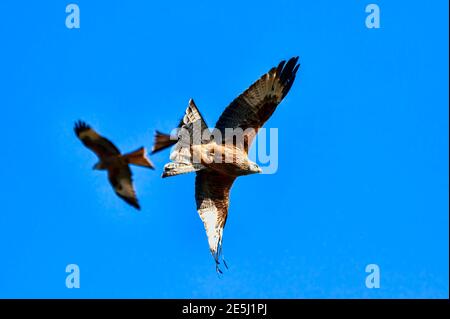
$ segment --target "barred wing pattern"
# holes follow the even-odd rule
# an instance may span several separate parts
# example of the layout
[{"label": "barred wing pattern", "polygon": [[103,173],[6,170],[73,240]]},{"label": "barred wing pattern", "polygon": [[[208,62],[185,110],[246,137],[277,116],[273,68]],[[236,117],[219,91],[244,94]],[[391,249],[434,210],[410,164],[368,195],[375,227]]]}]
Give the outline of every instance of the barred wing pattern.
[{"label": "barred wing pattern", "polygon": [[229,203],[229,193],[235,177],[224,175],[208,169],[197,171],[195,186],[195,194],[198,212],[204,224],[208,240],[210,251],[215,260],[217,269],[221,273],[219,266],[220,262],[219,260],[222,250],[222,240],[223,230],[227,219]]},{"label": "barred wing pattern", "polygon": [[258,131],[271,116],[278,105],[288,93],[295,79],[296,73],[299,67],[298,61],[298,57],[293,57],[287,63],[283,61],[279,63],[278,67],[272,69],[249,87],[249,88],[234,100],[223,112],[216,124],[216,129],[221,130],[222,136],[226,136],[225,131],[226,128],[240,128],[245,131],[247,129],[254,129],[247,135],[247,139],[244,143],[244,148],[247,152],[252,142]]}]

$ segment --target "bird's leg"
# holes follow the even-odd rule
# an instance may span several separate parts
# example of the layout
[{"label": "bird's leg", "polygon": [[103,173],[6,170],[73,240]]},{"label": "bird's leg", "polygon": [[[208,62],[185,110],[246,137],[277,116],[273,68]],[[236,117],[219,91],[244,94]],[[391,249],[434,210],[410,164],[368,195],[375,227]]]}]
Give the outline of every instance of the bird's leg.
[{"label": "bird's leg", "polygon": [[222,259],[223,263],[227,270],[230,268],[228,267],[226,262],[224,258],[223,257],[222,255]]},{"label": "bird's leg", "polygon": [[227,270],[229,269],[227,264],[224,258],[223,249],[223,248],[222,244],[219,244],[219,249],[217,254],[217,258],[216,262],[219,263],[218,260],[220,256],[222,257],[222,261],[224,265]]},{"label": "bird's leg", "polygon": [[222,250],[221,248],[221,253],[222,261],[224,265],[227,270],[229,269],[224,257],[224,255]]},{"label": "bird's leg", "polygon": [[216,266],[216,271],[218,275],[223,274],[223,273],[219,266],[220,264],[219,259],[217,255],[215,255],[214,258]]},{"label": "bird's leg", "polygon": [[219,267],[219,263],[216,263],[216,271],[218,275],[222,275],[223,273],[221,269]]}]

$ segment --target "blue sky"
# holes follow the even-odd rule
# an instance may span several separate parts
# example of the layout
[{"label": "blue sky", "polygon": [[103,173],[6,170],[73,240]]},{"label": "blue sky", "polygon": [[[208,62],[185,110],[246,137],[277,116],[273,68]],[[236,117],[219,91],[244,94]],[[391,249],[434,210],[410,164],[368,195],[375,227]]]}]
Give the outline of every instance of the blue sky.
[{"label": "blue sky", "polygon": [[[68,30],[65,25],[67,1],[37,1],[26,4],[7,2],[0,3],[0,89],[2,152],[0,165],[0,298],[88,298],[101,297],[124,298],[448,298],[449,245],[448,212],[448,1],[375,1],[381,8],[381,29],[365,28],[365,7],[370,1],[230,1],[214,4],[209,1],[167,3],[144,1],[79,1],[81,29]],[[224,233],[224,250],[230,269],[220,278],[216,275],[203,227],[195,208],[193,174],[162,180],[159,175],[170,154],[164,152],[151,157],[158,170],[133,169],[138,196],[144,209],[139,213],[115,196],[104,173],[91,170],[97,158],[78,141],[72,131],[74,120],[85,120],[125,152],[143,145],[151,148],[154,129],[169,130],[176,124],[192,96],[210,125],[214,124],[226,105],[256,79],[281,60],[299,54],[301,66],[291,92],[265,126],[278,129],[278,171],[272,175],[255,175],[239,178],[232,189],[229,217]],[[365,288],[365,266],[376,263],[382,272],[380,289]],[[65,285],[67,264],[80,266],[80,289],[68,289]]]}]

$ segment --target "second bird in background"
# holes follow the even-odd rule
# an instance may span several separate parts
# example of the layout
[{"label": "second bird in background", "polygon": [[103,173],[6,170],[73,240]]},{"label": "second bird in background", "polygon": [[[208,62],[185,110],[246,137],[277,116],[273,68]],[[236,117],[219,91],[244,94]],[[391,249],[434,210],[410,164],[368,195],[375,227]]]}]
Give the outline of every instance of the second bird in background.
[{"label": "second bird in background", "polygon": [[87,148],[91,149],[98,156],[99,162],[93,168],[97,170],[106,170],[108,173],[108,178],[116,194],[126,202],[140,211],[140,206],[133,186],[132,173],[128,164],[154,169],[153,165],[146,155],[146,149],[142,147],[133,152],[122,155],[118,148],[110,141],[100,135],[88,125],[82,121],[78,121],[75,125],[74,130],[77,136]]}]

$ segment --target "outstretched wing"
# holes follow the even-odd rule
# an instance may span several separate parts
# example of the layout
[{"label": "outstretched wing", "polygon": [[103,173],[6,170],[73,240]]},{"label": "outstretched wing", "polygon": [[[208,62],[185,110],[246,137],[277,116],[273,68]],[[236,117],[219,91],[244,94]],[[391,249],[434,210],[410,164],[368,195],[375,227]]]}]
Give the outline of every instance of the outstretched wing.
[{"label": "outstretched wing", "polygon": [[206,123],[192,98],[190,99],[187,108],[176,129],[176,135],[165,134],[157,130],[154,137],[154,144],[152,150],[152,154],[172,146],[178,143],[178,146],[188,147],[192,144],[199,144],[208,142],[211,137],[203,134],[208,128]]},{"label": "outstretched wing", "polygon": [[[204,224],[208,240],[210,251],[214,258],[217,266],[220,264],[219,260],[222,249],[222,239],[223,229],[227,220],[229,201],[229,195],[230,189],[236,177],[227,176],[211,170],[206,169],[197,172],[195,186],[195,194],[198,212]],[[220,272],[219,268],[216,269]]]},{"label": "outstretched wing", "polygon": [[133,186],[132,173],[128,165],[126,164],[119,164],[108,168],[108,177],[111,184],[116,194],[126,202],[140,211],[140,206],[137,199],[135,191]]},{"label": "outstretched wing", "polygon": [[[186,110],[182,120],[180,123],[178,134],[179,139],[187,138],[186,142],[190,145],[193,144],[201,144],[207,141],[203,140],[204,136],[203,135],[204,131],[208,129],[207,125],[203,117],[197,107],[193,99],[190,99]],[[179,136],[184,135],[186,136]]]},{"label": "outstretched wing", "polygon": [[100,135],[88,125],[85,122],[79,121],[75,124],[74,130],[77,136],[82,142],[85,146],[92,150],[100,159],[102,158],[120,154],[120,152],[116,146],[111,142],[105,138]]},{"label": "outstretched wing", "polygon": [[[192,99],[190,99],[186,110],[178,130],[177,135],[178,140],[173,151],[170,155],[170,158],[173,162],[191,164],[193,159],[191,152],[191,146],[205,143],[210,140],[211,136],[205,121],[197,107]],[[204,134],[205,131],[208,134]]]},{"label": "outstretched wing", "polygon": [[286,63],[283,61],[279,63],[278,67],[272,69],[249,87],[249,88],[234,100],[224,111],[216,124],[216,129],[220,130],[223,137],[226,137],[226,128],[231,128],[233,129],[240,128],[244,131],[251,128],[245,134],[245,141],[242,141],[244,148],[247,151],[258,131],[270,117],[273,113],[278,105],[288,93],[295,79],[296,73],[299,67],[298,61],[298,57],[293,57]]}]

